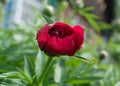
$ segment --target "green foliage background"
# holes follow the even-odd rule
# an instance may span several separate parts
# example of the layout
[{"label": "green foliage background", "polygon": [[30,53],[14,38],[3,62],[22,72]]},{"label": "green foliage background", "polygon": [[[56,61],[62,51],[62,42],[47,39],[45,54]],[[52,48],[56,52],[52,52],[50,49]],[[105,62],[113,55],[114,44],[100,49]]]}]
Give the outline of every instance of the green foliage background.
[{"label": "green foliage background", "polygon": [[[34,26],[30,27],[26,27],[15,25],[14,25],[16,29],[8,28],[9,29],[2,28],[2,26],[0,23],[0,86],[120,86],[120,70],[119,66],[120,62],[120,26],[118,21],[120,17],[119,13],[117,10],[119,9],[119,5],[116,6],[116,16],[111,25],[101,22],[102,21],[98,22],[97,21],[100,17],[95,15],[91,12],[93,9],[93,7],[91,7],[77,6],[74,1],[75,0],[69,0],[71,5],[73,8],[71,15],[68,19],[63,17],[63,12],[67,9],[68,5],[67,1],[62,1],[58,3],[58,7],[56,11],[50,15],[46,15],[51,12],[48,8],[47,10],[47,14],[46,12],[41,13],[37,12],[36,13],[37,20],[34,21]],[[64,56],[56,57],[49,66],[48,70],[42,83],[43,84],[39,83],[39,79],[47,61],[49,57],[43,52],[39,50],[36,40],[36,34],[38,29],[48,22],[51,23],[57,21],[62,21],[66,23],[68,23],[72,25],[76,25],[75,20],[73,17],[76,13],[84,17],[92,27],[85,27],[85,42],[83,46],[83,49],[77,52],[75,56],[70,57],[68,56]],[[111,26],[113,29],[113,34],[108,42],[106,43],[101,35],[98,34],[101,30],[110,28]],[[0,14],[2,14],[2,9],[4,5],[4,4],[0,3]],[[3,17],[3,15],[0,15],[0,20],[2,23]],[[120,3],[120,1],[119,0],[115,1]]]}]

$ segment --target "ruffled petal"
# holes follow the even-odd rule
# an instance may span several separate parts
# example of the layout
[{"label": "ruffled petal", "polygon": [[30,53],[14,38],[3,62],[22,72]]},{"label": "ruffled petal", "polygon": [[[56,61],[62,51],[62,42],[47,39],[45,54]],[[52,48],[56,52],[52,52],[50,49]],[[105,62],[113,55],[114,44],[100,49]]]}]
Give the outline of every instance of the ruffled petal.
[{"label": "ruffled petal", "polygon": [[70,56],[74,54],[74,52],[75,48],[74,50],[75,46],[74,41],[70,38],[69,37],[62,39],[54,37],[50,38],[44,49],[45,49],[46,52],[49,52],[49,54],[54,55],[70,55]]},{"label": "ruffled petal", "polygon": [[40,29],[37,34],[37,39],[40,49],[45,51],[47,53],[51,55],[67,55],[71,56],[75,54],[76,51],[80,49],[84,41],[84,29],[80,26],[77,25],[72,28],[73,27],[67,24],[65,24],[61,22],[55,22],[57,23],[50,25],[51,24],[47,24]]},{"label": "ruffled petal", "polygon": [[37,35],[37,39],[39,46],[41,49],[42,50],[46,44],[47,40],[50,38],[48,32],[48,31],[50,28],[49,24],[47,24],[41,28],[38,32]]},{"label": "ruffled petal", "polygon": [[84,31],[83,27],[82,27],[78,25],[74,26],[73,28],[75,32],[74,37],[75,47],[76,51],[80,49],[81,48],[84,41]]},{"label": "ruffled petal", "polygon": [[67,27],[71,28],[73,27],[68,24],[66,24],[61,22],[57,22],[53,25],[57,25],[63,27]]},{"label": "ruffled petal", "polygon": [[63,33],[62,36],[63,37],[69,36],[74,33],[74,31],[72,27],[73,26],[71,26],[68,24],[66,24],[61,22],[57,22],[53,25],[53,29],[55,26],[55,28],[59,28],[62,32]]}]

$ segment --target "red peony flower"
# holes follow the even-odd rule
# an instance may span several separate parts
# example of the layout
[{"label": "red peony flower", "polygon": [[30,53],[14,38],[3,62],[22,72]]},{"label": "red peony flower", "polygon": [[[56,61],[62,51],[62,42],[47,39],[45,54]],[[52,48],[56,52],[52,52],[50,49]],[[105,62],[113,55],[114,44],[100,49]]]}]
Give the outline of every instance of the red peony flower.
[{"label": "red peony flower", "polygon": [[37,38],[38,44],[41,50],[42,50],[51,55],[67,55],[71,56],[75,54],[75,52],[81,48],[84,41],[84,31],[83,27],[82,27],[78,25],[77,25],[73,27],[67,24],[61,22],[57,22],[54,24],[47,24],[40,29],[37,34]]}]

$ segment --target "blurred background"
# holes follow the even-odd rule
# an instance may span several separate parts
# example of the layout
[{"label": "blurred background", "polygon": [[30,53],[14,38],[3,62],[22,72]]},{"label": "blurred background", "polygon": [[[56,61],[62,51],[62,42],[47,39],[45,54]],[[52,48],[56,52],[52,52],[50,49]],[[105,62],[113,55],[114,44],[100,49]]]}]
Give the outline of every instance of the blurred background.
[{"label": "blurred background", "polygon": [[[47,23],[47,19],[51,18],[54,22],[59,21],[73,25],[77,25],[75,24],[82,25],[85,29],[85,42],[83,46],[83,49],[77,52],[77,55],[81,56],[85,58],[85,61],[78,60],[72,58],[68,59],[68,56],[61,56],[61,60],[60,58],[58,62],[66,67],[65,72],[63,69],[61,77],[64,76],[65,79],[65,74],[69,76],[70,72],[72,71],[74,72],[73,76],[85,76],[89,75],[94,76],[102,76],[103,78],[99,80],[99,79],[95,77],[91,78],[94,80],[87,79],[82,79],[78,81],[69,81],[71,85],[50,85],[50,86],[120,86],[120,31],[120,0],[0,0],[0,74],[5,73],[11,71],[17,71],[16,67],[18,67],[22,69],[24,64],[24,58],[29,58],[34,62],[39,53],[39,49],[37,45],[36,38],[36,34],[39,28],[40,28],[45,24]],[[0,79],[0,84],[2,83],[2,79]],[[48,80],[49,82],[51,76],[50,75]],[[64,83],[61,81],[59,81],[59,83]],[[49,86],[48,84],[44,86]],[[20,85],[16,85],[14,86],[18,86]],[[46,16],[49,18],[44,17]],[[88,61],[88,63],[85,62]],[[53,73],[50,74],[53,75]],[[6,86],[8,85],[3,85]]]}]

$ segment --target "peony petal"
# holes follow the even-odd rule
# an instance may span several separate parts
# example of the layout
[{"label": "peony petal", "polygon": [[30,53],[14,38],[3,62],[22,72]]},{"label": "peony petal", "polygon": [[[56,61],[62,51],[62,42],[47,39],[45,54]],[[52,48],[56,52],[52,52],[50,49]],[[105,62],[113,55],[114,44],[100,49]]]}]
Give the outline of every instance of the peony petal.
[{"label": "peony petal", "polygon": [[64,38],[62,41],[61,39],[62,52],[63,55],[67,55],[72,56],[75,52],[75,45],[74,41],[72,37],[68,37]]},{"label": "peony petal", "polygon": [[62,39],[54,37],[53,37],[51,38],[50,38],[44,49],[45,49],[45,51],[50,53],[52,55],[70,55],[70,56],[74,54],[74,52],[75,48],[74,50],[75,46],[74,41],[70,38],[69,37]]},{"label": "peony petal", "polygon": [[[80,49],[83,43],[84,39],[84,29],[80,26],[77,25],[72,28],[73,27],[67,24],[65,24],[61,22],[55,22],[57,23],[50,25],[52,24],[47,24],[40,29],[37,34],[37,39],[40,49],[45,51],[47,53],[51,55],[67,55],[71,56],[74,55],[75,52]],[[58,35],[56,34],[59,33]]]},{"label": "peony petal", "polygon": [[61,31],[62,29],[63,34],[64,32],[63,37],[68,36],[69,36],[74,33],[74,31],[72,27],[73,26],[71,26],[68,24],[67,24],[60,22],[56,22],[53,26],[53,27],[60,28]]},{"label": "peony petal", "polygon": [[61,22],[57,22],[53,25],[55,26],[59,26],[68,30],[72,30],[73,32],[72,26],[71,26],[68,24],[66,24]]},{"label": "peony petal", "polygon": [[74,36],[74,40],[76,47],[76,51],[80,49],[84,41],[84,31],[83,27],[82,27],[78,25],[74,26],[73,28],[75,32]]},{"label": "peony petal", "polygon": [[72,28],[73,27],[68,24],[66,24],[61,22],[57,22],[53,25],[58,25],[62,27],[67,26]]},{"label": "peony petal", "polygon": [[60,53],[61,47],[62,46],[59,46],[57,41],[56,38],[57,37],[51,37],[47,42],[45,48],[43,49],[47,52],[49,52],[49,54],[54,55],[58,55],[59,51]]},{"label": "peony petal", "polygon": [[48,31],[50,28],[49,24],[46,24],[46,25],[42,27],[43,28],[39,30],[37,34],[37,40],[39,44],[39,46],[42,50],[43,49],[48,39],[49,38],[50,38],[48,34]]}]

